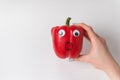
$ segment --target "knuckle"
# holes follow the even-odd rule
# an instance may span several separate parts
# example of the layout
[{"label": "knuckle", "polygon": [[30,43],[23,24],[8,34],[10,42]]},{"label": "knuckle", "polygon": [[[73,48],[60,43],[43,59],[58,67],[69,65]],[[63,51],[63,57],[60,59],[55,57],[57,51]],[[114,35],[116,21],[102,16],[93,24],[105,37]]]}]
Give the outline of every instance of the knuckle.
[{"label": "knuckle", "polygon": [[106,39],[102,37],[101,38],[104,43],[106,43]]},{"label": "knuckle", "polygon": [[93,28],[90,26],[88,26],[88,29],[92,31],[93,31]]},{"label": "knuckle", "polygon": [[105,41],[107,40],[105,38],[101,38]]},{"label": "knuckle", "polygon": [[88,30],[92,30],[91,29],[88,25]]}]

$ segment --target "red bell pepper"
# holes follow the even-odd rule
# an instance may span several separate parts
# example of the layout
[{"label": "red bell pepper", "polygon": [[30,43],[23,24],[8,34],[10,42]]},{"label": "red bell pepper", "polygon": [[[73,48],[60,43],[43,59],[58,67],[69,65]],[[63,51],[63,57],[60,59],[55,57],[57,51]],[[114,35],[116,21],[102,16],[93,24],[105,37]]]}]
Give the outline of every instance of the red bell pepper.
[{"label": "red bell pepper", "polygon": [[79,27],[75,25],[69,25],[71,19],[69,16],[66,21],[66,25],[53,27],[51,30],[53,45],[54,50],[56,54],[59,58],[67,58],[67,57],[71,58],[75,58],[75,57],[79,56],[82,49],[83,38],[84,32],[83,28]]}]

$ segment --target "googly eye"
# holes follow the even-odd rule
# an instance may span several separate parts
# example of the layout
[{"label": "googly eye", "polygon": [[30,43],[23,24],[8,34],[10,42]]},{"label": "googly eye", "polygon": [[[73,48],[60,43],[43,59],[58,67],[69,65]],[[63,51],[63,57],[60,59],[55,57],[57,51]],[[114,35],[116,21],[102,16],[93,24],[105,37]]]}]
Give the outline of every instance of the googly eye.
[{"label": "googly eye", "polygon": [[78,30],[74,30],[73,33],[74,36],[77,37],[81,34],[80,33]]},{"label": "googly eye", "polygon": [[65,31],[62,29],[60,30],[59,30],[58,34],[60,35],[58,36],[62,36],[61,37],[65,35]]}]

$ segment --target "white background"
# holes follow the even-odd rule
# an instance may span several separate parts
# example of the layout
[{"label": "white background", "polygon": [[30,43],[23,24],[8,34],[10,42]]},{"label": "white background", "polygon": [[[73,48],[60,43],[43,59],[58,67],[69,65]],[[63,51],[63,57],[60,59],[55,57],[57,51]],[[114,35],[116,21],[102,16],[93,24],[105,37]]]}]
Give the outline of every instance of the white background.
[{"label": "white background", "polygon": [[[118,0],[7,0],[9,1],[5,0],[4,1],[0,0],[0,80],[109,80],[108,76],[102,71],[94,68],[93,66],[87,63],[71,61],[70,63],[68,59],[59,59],[55,54],[52,47],[51,34],[50,30],[54,26],[59,25],[63,25],[65,21],[65,20],[68,16],[72,17],[71,24],[74,23],[83,22],[92,26],[97,33],[105,38],[106,38],[109,48],[112,53],[112,54],[116,61],[120,64],[120,9],[120,1]],[[82,53],[88,51],[90,47],[90,43],[85,39],[84,40],[84,45]]]}]

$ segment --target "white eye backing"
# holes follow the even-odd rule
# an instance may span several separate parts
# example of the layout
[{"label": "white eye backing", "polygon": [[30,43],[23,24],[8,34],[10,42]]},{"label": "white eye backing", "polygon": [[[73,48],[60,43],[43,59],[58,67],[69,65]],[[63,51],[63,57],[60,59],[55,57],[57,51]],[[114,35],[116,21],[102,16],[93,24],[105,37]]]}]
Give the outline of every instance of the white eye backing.
[{"label": "white eye backing", "polygon": [[61,29],[61,31],[60,29],[58,33],[59,35],[61,37],[65,35],[65,30]]},{"label": "white eye backing", "polygon": [[78,30],[74,30],[73,33],[74,36],[77,37],[80,35],[80,31]]}]

